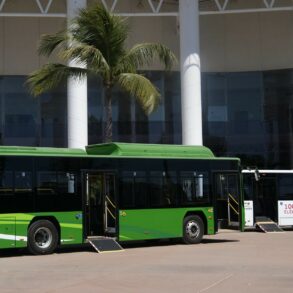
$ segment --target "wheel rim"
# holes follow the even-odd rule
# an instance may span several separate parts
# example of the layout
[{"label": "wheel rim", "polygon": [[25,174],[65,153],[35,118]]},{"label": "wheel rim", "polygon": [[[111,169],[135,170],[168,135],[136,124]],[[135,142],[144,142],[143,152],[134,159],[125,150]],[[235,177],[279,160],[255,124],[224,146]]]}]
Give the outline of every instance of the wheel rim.
[{"label": "wheel rim", "polygon": [[46,249],[47,248],[51,245],[53,237],[52,233],[49,228],[43,227],[39,227],[34,234],[34,241],[36,246],[42,249]]},{"label": "wheel rim", "polygon": [[188,236],[189,237],[193,239],[198,237],[200,233],[200,227],[198,223],[194,221],[189,221],[186,226],[186,233]]}]

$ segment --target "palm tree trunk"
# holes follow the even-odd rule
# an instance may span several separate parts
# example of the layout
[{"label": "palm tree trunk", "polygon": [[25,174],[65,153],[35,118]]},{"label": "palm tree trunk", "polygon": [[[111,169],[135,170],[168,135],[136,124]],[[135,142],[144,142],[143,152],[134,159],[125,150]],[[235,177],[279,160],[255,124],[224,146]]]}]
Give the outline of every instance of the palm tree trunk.
[{"label": "palm tree trunk", "polygon": [[105,111],[106,117],[104,133],[104,142],[108,143],[111,142],[112,142],[112,88],[108,86],[107,86],[105,90]]}]

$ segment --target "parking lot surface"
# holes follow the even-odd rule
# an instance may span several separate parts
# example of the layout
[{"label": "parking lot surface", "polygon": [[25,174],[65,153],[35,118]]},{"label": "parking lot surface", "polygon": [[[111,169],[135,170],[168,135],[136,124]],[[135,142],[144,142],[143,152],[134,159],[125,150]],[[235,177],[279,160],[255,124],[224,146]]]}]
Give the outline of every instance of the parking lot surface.
[{"label": "parking lot surface", "polygon": [[55,254],[44,256],[31,256],[26,251],[12,250],[0,250],[0,292],[144,292],[206,292],[210,293],[233,292],[267,292],[293,292],[293,232],[275,233],[246,232],[242,233],[234,231],[222,230],[217,235],[205,237],[203,243],[196,245],[184,245],[179,242],[139,243],[125,246],[125,250],[121,252],[99,254],[89,247],[81,247],[65,249],[59,249]]}]

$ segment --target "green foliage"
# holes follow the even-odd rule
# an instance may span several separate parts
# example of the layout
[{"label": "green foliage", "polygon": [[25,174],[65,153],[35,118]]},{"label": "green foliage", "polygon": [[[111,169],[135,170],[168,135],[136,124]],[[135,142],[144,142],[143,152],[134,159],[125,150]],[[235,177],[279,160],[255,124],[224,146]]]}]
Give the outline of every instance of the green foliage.
[{"label": "green foliage", "polygon": [[[141,75],[137,74],[137,70],[144,66],[150,65],[154,60],[159,60],[168,71],[176,61],[175,55],[165,46],[161,44],[149,43],[138,44],[129,50],[126,49],[125,44],[129,32],[129,28],[124,18],[110,13],[101,5],[96,5],[91,8],[80,10],[79,14],[72,22],[68,29],[59,32],[55,34],[42,36],[38,51],[40,55],[50,56],[53,52],[57,52],[62,61],[66,63],[71,60],[75,61],[76,67],[70,67],[66,65],[58,64],[47,64],[40,69],[34,72],[28,77],[27,82],[33,95],[39,95],[54,88],[68,77],[80,78],[88,74],[101,77],[106,90],[110,90],[113,86],[118,85],[124,90],[137,99],[139,103],[147,114],[151,113],[158,104],[160,96],[158,91],[147,78]],[[106,95],[107,99],[111,99],[111,95]]]}]

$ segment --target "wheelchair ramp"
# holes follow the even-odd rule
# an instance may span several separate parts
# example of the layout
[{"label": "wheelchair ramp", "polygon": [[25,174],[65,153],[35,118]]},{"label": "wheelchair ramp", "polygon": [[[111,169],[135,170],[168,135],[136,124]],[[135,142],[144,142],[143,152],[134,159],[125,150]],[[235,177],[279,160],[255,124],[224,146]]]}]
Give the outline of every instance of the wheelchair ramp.
[{"label": "wheelchair ramp", "polygon": [[263,232],[267,233],[284,232],[284,230],[280,228],[278,224],[270,219],[268,218],[263,218],[259,219],[256,219],[256,227],[259,227]]},{"label": "wheelchair ramp", "polygon": [[93,246],[93,247],[96,251],[100,253],[109,252],[114,252],[123,251],[123,249],[119,244],[114,238],[98,236],[96,237],[91,237],[86,240]]}]

